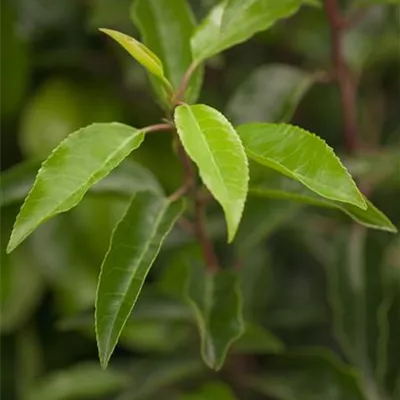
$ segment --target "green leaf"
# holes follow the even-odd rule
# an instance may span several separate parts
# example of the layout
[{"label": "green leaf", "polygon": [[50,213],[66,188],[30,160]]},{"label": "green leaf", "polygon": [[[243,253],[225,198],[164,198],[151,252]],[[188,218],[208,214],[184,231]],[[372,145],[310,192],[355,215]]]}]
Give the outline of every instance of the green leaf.
[{"label": "green leaf", "polygon": [[24,203],[16,220],[7,250],[9,253],[16,247],[35,229],[42,223],[59,213],[65,212],[78,204],[89,188],[105,176],[120,163],[129,153],[140,145],[145,134],[133,128],[119,123],[98,123],[79,130],[66,138],[52,153],[39,170],[35,183]]},{"label": "green leaf", "polygon": [[257,123],[242,125],[237,128],[248,156],[258,163],[273,169],[301,183],[321,196],[330,199],[352,204],[365,210],[367,206],[363,196],[345,168],[329,146],[320,138],[298,127],[285,124],[268,124]]},{"label": "green leaf", "polygon": [[171,85],[164,75],[163,65],[160,59],[149,49],[141,43],[135,39],[127,35],[117,31],[109,29],[100,29],[100,31],[108,35],[117,42],[134,58],[145,68],[151,73],[160,79],[161,82],[165,85],[167,89],[171,91]]},{"label": "green leaf", "polygon": [[330,352],[315,349],[311,350],[274,356],[266,358],[266,365],[271,365],[272,371],[264,373],[258,378],[249,378],[249,386],[263,394],[281,400],[365,400],[364,396],[361,392],[357,382],[359,378],[354,371],[345,365]]},{"label": "green leaf", "polygon": [[[132,13],[132,17],[142,34],[143,42],[157,54],[163,64],[165,77],[170,81],[174,89],[178,89],[187,70],[192,62],[192,55],[190,41],[195,25],[194,18],[187,0],[138,0],[133,3]],[[202,68],[198,68],[191,78],[185,98],[185,102],[192,103],[196,101],[201,88],[203,72]]]},{"label": "green leaf", "polygon": [[234,238],[240,222],[247,194],[249,177],[247,159],[241,142],[236,132],[227,119],[215,109],[205,105],[197,105],[191,106],[184,105],[177,107],[175,113],[175,121],[181,141],[188,155],[197,165],[203,182],[221,205],[225,213],[228,231],[228,241],[231,242]]},{"label": "green leaf", "polygon": [[286,122],[291,118],[297,106],[305,94],[314,82],[315,76],[309,74],[304,71],[292,66],[283,64],[271,64],[260,67],[252,72],[238,87],[229,101],[226,110],[226,114],[231,121],[235,124],[240,124],[252,122]]},{"label": "green leaf", "polygon": [[30,396],[28,396],[28,400],[68,400],[88,398],[102,398],[107,395],[115,393],[128,386],[130,381],[128,374],[117,371],[109,370],[103,372],[97,364],[91,363],[85,363],[76,365],[68,369],[56,372],[44,377],[37,383]]},{"label": "green leaf", "polygon": [[249,194],[260,197],[272,199],[286,199],[319,207],[337,209],[343,212],[355,221],[367,227],[395,233],[397,229],[385,215],[379,210],[368,200],[364,198],[367,205],[367,209],[363,210],[351,204],[329,200],[319,196],[299,183],[279,174],[272,170],[266,169],[255,165],[256,168],[251,167],[251,172],[252,178],[250,183]]},{"label": "green leaf", "polygon": [[[9,333],[24,326],[29,320],[35,312],[41,300],[44,289],[44,281],[32,252],[32,243],[27,242],[22,246],[20,251],[10,255],[6,255],[6,242],[2,239],[0,250],[1,263],[0,274],[0,325],[2,333]],[[1,237],[8,237],[11,231],[13,219],[14,219],[17,211],[12,208],[8,207],[2,210],[1,217]]]},{"label": "green leaf", "polygon": [[[86,195],[112,195],[130,198],[135,192],[147,190],[152,191],[156,193],[163,194],[163,190],[159,183],[151,172],[136,162],[126,159],[106,177],[91,187]],[[15,203],[22,202],[29,192],[34,183],[36,174],[40,167],[40,163],[34,162],[23,162],[3,172],[0,177],[0,208]]]},{"label": "green leaf", "polygon": [[208,400],[212,399],[225,400],[236,400],[237,398],[234,393],[232,389],[226,384],[221,382],[209,382],[204,384],[201,388],[195,392],[188,394],[183,395],[178,398],[178,400]]},{"label": "green leaf", "polygon": [[212,9],[209,14],[194,33],[192,40],[192,48],[195,61],[199,62],[215,55],[235,45],[245,41],[256,33],[267,29],[280,19],[288,17],[296,12],[301,5],[301,1],[297,0],[282,0],[278,1],[264,0],[229,0],[223,1]]},{"label": "green leaf", "polygon": [[182,212],[185,204],[181,201],[172,203],[167,199],[150,192],[140,192],[134,196],[128,209],[114,231],[108,251],[102,265],[98,286],[95,315],[97,340],[101,365],[106,367],[123,328],[134,306],[149,271],[158,253],[165,238]]},{"label": "green leaf", "polygon": [[284,349],[284,344],[277,337],[267,330],[262,327],[262,326],[251,323],[246,323],[246,329],[242,337],[234,344],[233,349],[238,352],[248,354],[273,354],[282,352]]},{"label": "green leaf", "polygon": [[210,273],[197,259],[197,257],[193,257],[187,262],[188,272],[186,286],[186,298],[193,310],[196,318],[201,338],[201,354],[203,359],[207,366],[215,370],[219,370],[223,365],[226,356],[231,346],[244,332],[244,325],[242,313],[242,299],[237,276],[232,271],[220,271],[216,273]]}]

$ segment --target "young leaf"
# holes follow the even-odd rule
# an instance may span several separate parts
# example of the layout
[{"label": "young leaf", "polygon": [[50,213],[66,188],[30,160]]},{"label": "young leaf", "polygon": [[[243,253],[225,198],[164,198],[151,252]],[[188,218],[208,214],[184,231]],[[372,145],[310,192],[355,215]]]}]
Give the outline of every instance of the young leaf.
[{"label": "young leaf", "polygon": [[14,227],[8,246],[7,251],[11,252],[16,247],[35,229],[42,223],[55,215],[68,210],[78,204],[89,188],[108,174],[133,150],[139,146],[143,140],[144,134],[134,128],[118,123],[97,123],[81,129],[70,135],[57,147],[43,164],[39,171],[33,187],[25,201],[17,218]]},{"label": "young leaf", "polygon": [[163,65],[159,58],[149,49],[141,43],[135,39],[127,35],[117,31],[103,28],[99,30],[108,35],[117,42],[134,58],[145,68],[151,73],[157,77],[166,85],[167,89],[171,89],[171,85],[168,81],[164,75]]},{"label": "young leaf", "polygon": [[286,122],[291,118],[297,106],[307,91],[311,86],[315,78],[311,75],[293,66],[282,64],[270,64],[259,68],[249,75],[249,77],[241,83],[234,93],[227,106],[226,114],[231,121],[235,124],[241,124],[251,122]]},{"label": "young leaf", "polygon": [[108,251],[102,265],[98,286],[95,312],[97,340],[101,365],[106,367],[123,328],[134,306],[149,271],[158,253],[165,238],[182,212],[185,204],[181,201],[172,203],[167,199],[151,192],[139,192],[134,196],[128,209],[114,231]]},{"label": "young leaf", "polygon": [[211,57],[237,44],[245,41],[258,32],[265,30],[275,23],[277,20],[288,17],[297,11],[301,5],[301,0],[281,0],[277,1],[265,0],[229,0],[223,1],[212,9],[208,15],[195,32],[192,38],[192,48],[194,59],[199,62]]},{"label": "young leaf", "polygon": [[298,127],[285,124],[264,124],[260,123],[242,125],[237,128],[248,156],[258,163],[273,169],[301,183],[321,196],[329,199],[352,204],[365,210],[367,206],[363,196],[345,168],[329,146],[320,138]]},{"label": "young leaf", "polygon": [[[195,25],[194,18],[187,0],[138,0],[133,3],[132,14],[132,18],[140,29],[144,43],[151,48],[159,57],[164,67],[164,72],[166,77],[171,83],[174,89],[178,89],[187,70],[192,62],[192,55],[190,41]],[[185,102],[192,103],[196,101],[201,87],[203,72],[200,66],[191,77],[185,98]],[[154,89],[158,90],[156,84]]]},{"label": "young leaf", "polygon": [[247,159],[239,137],[229,122],[221,113],[206,105],[197,105],[191,106],[184,105],[177,107],[175,113],[175,120],[178,132],[183,145],[190,158],[197,164],[202,180],[225,211],[228,231],[228,242],[232,241],[239,225],[247,194],[249,177]]},{"label": "young leaf", "polygon": [[348,203],[330,200],[320,196],[303,186],[299,183],[279,174],[272,170],[260,167],[258,169],[256,165],[250,169],[252,177],[250,184],[249,193],[256,196],[273,199],[285,199],[320,207],[338,209],[346,214],[355,221],[367,227],[395,233],[397,229],[386,216],[364,197],[367,207],[365,210]]},{"label": "young leaf", "polygon": [[190,267],[186,284],[186,297],[194,312],[196,317],[201,338],[201,352],[204,362],[211,368],[218,371],[222,366],[228,351],[231,346],[244,332],[245,328],[242,313],[242,298],[240,292],[238,279],[236,275],[230,271],[220,271],[215,274],[211,274],[200,264],[192,261]]}]

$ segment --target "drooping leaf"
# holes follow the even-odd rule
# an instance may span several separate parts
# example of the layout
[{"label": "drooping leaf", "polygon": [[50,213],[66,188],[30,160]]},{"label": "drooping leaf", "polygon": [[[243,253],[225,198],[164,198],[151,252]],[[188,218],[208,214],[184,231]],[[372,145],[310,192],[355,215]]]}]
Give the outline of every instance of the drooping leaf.
[{"label": "drooping leaf", "polygon": [[117,392],[127,387],[130,382],[130,378],[128,374],[112,370],[103,371],[97,364],[90,363],[76,365],[68,369],[56,372],[44,377],[39,380],[27,400],[67,400],[87,398],[97,398]]},{"label": "drooping leaf", "polygon": [[180,105],[175,112],[175,120],[179,136],[184,147],[189,156],[198,166],[200,175],[204,183],[222,207],[225,213],[228,231],[228,242],[232,241],[238,228],[242,214],[247,194],[249,178],[247,160],[242,144],[236,132],[229,122],[221,113],[206,105]]},{"label": "drooping leaf", "polygon": [[226,113],[229,119],[235,124],[240,124],[252,122],[285,122],[289,121],[302,98],[313,83],[314,77],[310,74],[295,67],[283,64],[271,64],[260,67],[252,72],[247,79],[240,83],[229,102],[226,109]]},{"label": "drooping leaf", "polygon": [[77,205],[89,188],[105,176],[120,163],[129,153],[140,145],[144,137],[143,133],[131,127],[118,123],[100,123],[90,125],[77,131],[68,137],[57,147],[43,164],[38,173],[34,185],[24,203],[16,220],[7,250],[9,253],[16,247],[39,225],[55,215],[68,210]]},{"label": "drooping leaf", "polygon": [[[138,0],[133,3],[132,12],[132,18],[140,29],[144,43],[154,51],[158,56],[163,64],[165,77],[170,81],[174,89],[178,89],[187,70],[192,62],[192,55],[190,41],[195,25],[194,18],[187,0]],[[201,87],[203,73],[202,68],[199,67],[190,80],[185,98],[185,102],[192,103],[196,101]],[[154,89],[158,90],[156,84]]]},{"label": "drooping leaf", "polygon": [[330,200],[320,196],[300,184],[300,183],[285,177],[270,169],[267,169],[253,165],[251,169],[252,178],[250,183],[249,194],[259,197],[274,199],[280,199],[293,200],[297,202],[319,207],[337,209],[343,212],[359,223],[370,228],[378,229],[390,232],[397,232],[396,228],[387,217],[368,200],[364,198],[368,208],[364,210],[351,204]]},{"label": "drooping leaf", "polygon": [[249,386],[263,394],[281,400],[366,400],[358,385],[359,378],[355,372],[330,353],[318,349],[306,351],[281,355],[271,356],[267,358],[267,364],[272,366],[271,371],[264,373],[258,378],[249,378]]},{"label": "drooping leaf", "polygon": [[210,273],[199,261],[198,257],[194,256],[188,259],[187,270],[187,278],[185,292],[185,296],[194,312],[197,322],[201,340],[201,354],[203,359],[207,366],[215,370],[219,370],[223,365],[227,353],[232,345],[244,332],[244,325],[242,313],[242,299],[237,276],[231,271],[222,270],[215,273]]},{"label": "drooping leaf", "polygon": [[183,202],[179,201],[174,203],[151,192],[140,192],[134,196],[128,209],[114,231],[108,251],[102,265],[99,281],[96,302],[96,333],[100,359],[102,366],[106,367],[123,328],[135,304],[150,268],[156,257],[166,236],[183,210]]},{"label": "drooping leaf", "polygon": [[270,124],[257,123],[240,125],[237,130],[241,138],[247,154],[252,159],[260,164],[276,170],[282,174],[300,182],[307,187],[321,196],[329,199],[352,204],[364,210],[368,207],[363,197],[352,179],[331,148],[320,138],[298,127],[286,124]]},{"label": "drooping leaf", "polygon": [[262,0],[228,0],[223,1],[212,9],[209,14],[196,30],[192,39],[192,47],[194,59],[199,62],[205,59],[213,56],[235,45],[245,41],[256,33],[267,29],[280,19],[288,17],[296,12],[299,8],[301,4],[301,0],[282,0],[278,1]]},{"label": "drooping leaf", "polygon": [[100,29],[100,31],[108,35],[117,42],[134,58],[145,68],[154,75],[166,86],[167,90],[171,91],[171,85],[164,75],[164,70],[163,65],[161,61],[151,50],[135,39],[127,35],[117,31],[109,29]]}]

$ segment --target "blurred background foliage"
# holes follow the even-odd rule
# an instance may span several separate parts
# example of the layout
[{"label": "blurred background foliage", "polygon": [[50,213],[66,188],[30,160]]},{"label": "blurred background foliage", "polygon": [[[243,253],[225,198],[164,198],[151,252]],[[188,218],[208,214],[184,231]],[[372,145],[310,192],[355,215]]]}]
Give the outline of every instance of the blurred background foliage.
[{"label": "blurred background foliage", "polygon": [[[179,284],[180,254],[190,251],[191,239],[180,227],[174,230],[151,273],[109,369],[101,371],[97,358],[92,313],[98,272],[113,227],[126,204],[126,197],[89,195],[76,209],[43,225],[18,251],[7,257],[4,250],[23,194],[31,184],[40,161],[69,133],[92,122],[120,121],[138,127],[154,123],[162,114],[152,98],[144,70],[96,30],[108,26],[138,37],[130,18],[131,0],[2,0],[1,5],[1,207],[1,395],[8,400],[126,399],[229,400],[235,399],[332,400],[400,400],[400,236],[354,226],[350,219],[336,212],[298,204],[286,199],[250,198],[235,247],[224,245],[224,225],[219,209],[210,208],[209,228],[225,266],[236,256],[240,258],[242,285],[245,296],[246,333],[235,345],[223,369],[217,373],[207,370],[199,358],[198,339],[191,313],[176,295]],[[324,79],[332,67],[328,23],[319,0],[307,1],[298,14],[209,61],[200,101],[225,111],[234,124],[251,121],[290,121],[318,134],[335,148],[370,199],[400,228],[400,11],[396,1],[341,1],[344,10],[363,9],[358,22],[345,36],[345,56],[357,77],[359,133],[362,145],[355,156],[345,155],[341,111],[337,85]],[[178,186],[182,176],[167,135],[150,136],[140,150],[118,170],[116,185],[130,187],[130,163],[140,162],[147,177],[155,175],[167,193]],[[199,21],[214,4],[215,0],[194,0],[190,2]]]}]

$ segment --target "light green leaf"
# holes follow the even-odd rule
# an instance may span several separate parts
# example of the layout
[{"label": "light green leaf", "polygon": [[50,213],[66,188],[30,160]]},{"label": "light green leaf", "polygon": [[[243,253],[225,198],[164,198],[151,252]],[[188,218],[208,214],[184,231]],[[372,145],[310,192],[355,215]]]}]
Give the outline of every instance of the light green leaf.
[{"label": "light green leaf", "polygon": [[78,204],[89,188],[105,176],[120,163],[129,153],[140,145],[145,134],[133,128],[119,123],[98,123],[79,130],[66,138],[52,153],[39,170],[35,183],[24,203],[16,220],[7,250],[9,253],[16,247],[35,229],[42,223],[59,213],[65,212]]},{"label": "light green leaf", "polygon": [[251,122],[286,122],[291,118],[297,106],[314,81],[314,76],[293,66],[282,64],[269,64],[261,67],[253,71],[246,80],[240,83],[229,102],[226,109],[226,114],[231,121],[235,124],[241,124]]},{"label": "light green leaf", "polygon": [[232,271],[220,271],[213,274],[207,271],[203,265],[198,262],[195,257],[188,262],[188,272],[186,286],[186,297],[195,314],[201,338],[201,354],[204,361],[209,367],[215,370],[219,370],[223,365],[226,356],[231,346],[244,332],[244,325],[242,313],[242,299],[237,276]]},{"label": "light green leaf", "polygon": [[108,35],[117,42],[134,58],[145,68],[151,73],[160,79],[165,85],[168,90],[171,90],[171,85],[164,75],[163,65],[160,59],[149,49],[141,43],[135,39],[127,35],[117,31],[109,29],[100,29],[100,31]]},{"label": "light green leaf", "polygon": [[249,174],[246,156],[239,137],[229,121],[218,111],[206,105],[197,105],[191,106],[183,105],[178,107],[175,112],[175,121],[181,141],[188,155],[197,164],[202,180],[224,210],[227,223],[229,243],[233,240],[239,225],[247,195]]},{"label": "light green leaf", "polygon": [[[187,0],[137,0],[133,3],[132,12],[132,18],[141,31],[143,42],[157,54],[163,64],[165,77],[170,81],[174,89],[178,89],[187,70],[192,62],[192,55],[190,41],[195,25],[194,18]],[[185,102],[192,103],[196,101],[202,84],[203,69],[199,67],[195,73],[191,77],[185,98]],[[157,83],[153,83],[157,92]]]},{"label": "light green leaf", "polygon": [[267,124],[257,123],[238,126],[237,130],[241,138],[247,154],[252,159],[258,163],[273,169],[301,183],[321,196],[329,199],[352,204],[365,210],[367,206],[363,196],[347,171],[329,146],[320,138],[298,127],[285,124]]},{"label": "light green leaf", "polygon": [[397,229],[386,216],[371,203],[368,199],[364,198],[368,208],[364,210],[351,204],[330,200],[320,196],[300,184],[300,183],[279,174],[272,170],[266,169],[255,165],[251,168],[252,178],[250,183],[249,194],[260,197],[272,199],[285,199],[319,207],[337,209],[343,212],[355,221],[367,227],[395,233]]},{"label": "light green leaf", "polygon": [[192,39],[192,47],[194,59],[198,62],[211,57],[235,45],[245,41],[256,33],[267,29],[277,21],[282,18],[286,18],[295,13],[301,5],[301,0],[282,0],[278,1],[264,0],[229,0],[223,1],[212,9],[209,14],[196,30]]},{"label": "light green leaf", "polygon": [[263,373],[259,378],[249,378],[249,386],[267,396],[282,400],[366,400],[358,385],[359,378],[355,372],[329,352],[316,349],[311,350],[274,356],[269,357],[266,361],[267,365],[271,365],[272,367],[270,372]]},{"label": "light green leaf", "polygon": [[114,231],[108,251],[102,265],[97,292],[95,317],[97,340],[101,365],[106,367],[124,326],[134,306],[149,271],[157,255],[166,236],[172,228],[177,219],[183,211],[184,205],[182,201],[172,203],[167,199],[150,192],[140,192],[134,196],[128,209]]},{"label": "light green leaf", "polygon": [[70,400],[88,398],[98,398],[118,392],[129,385],[130,379],[128,374],[117,371],[109,370],[103,372],[97,364],[91,363],[85,363],[76,365],[68,369],[56,372],[44,377],[37,383],[27,400]]}]

